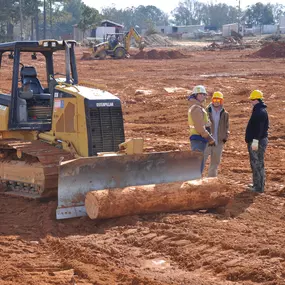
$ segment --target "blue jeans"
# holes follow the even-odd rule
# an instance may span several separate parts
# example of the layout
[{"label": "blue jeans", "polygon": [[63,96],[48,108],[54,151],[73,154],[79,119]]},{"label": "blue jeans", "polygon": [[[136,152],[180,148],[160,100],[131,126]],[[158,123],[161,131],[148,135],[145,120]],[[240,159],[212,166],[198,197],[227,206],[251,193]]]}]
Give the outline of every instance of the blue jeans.
[{"label": "blue jeans", "polygon": [[[207,142],[205,142],[198,140],[190,140],[191,150],[194,151],[199,151],[203,153],[203,155],[205,151],[207,146]],[[203,173],[204,167],[205,165],[204,160],[203,158],[201,165],[201,174]]]}]

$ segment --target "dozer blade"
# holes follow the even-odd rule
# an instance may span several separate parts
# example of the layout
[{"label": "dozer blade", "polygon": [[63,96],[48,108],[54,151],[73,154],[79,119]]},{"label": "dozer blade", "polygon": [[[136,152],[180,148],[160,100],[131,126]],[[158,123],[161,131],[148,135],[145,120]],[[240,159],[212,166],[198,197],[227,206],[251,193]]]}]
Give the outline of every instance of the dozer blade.
[{"label": "dozer blade", "polygon": [[129,186],[157,184],[180,181],[186,181],[201,178],[201,174],[200,170],[203,157],[201,153],[188,151],[173,151],[171,152],[163,152],[128,155],[117,155],[97,157],[81,158],[64,162],[59,167],[58,200],[57,219],[62,219],[82,216],[86,215],[84,204],[86,192],[114,188],[123,188]]}]

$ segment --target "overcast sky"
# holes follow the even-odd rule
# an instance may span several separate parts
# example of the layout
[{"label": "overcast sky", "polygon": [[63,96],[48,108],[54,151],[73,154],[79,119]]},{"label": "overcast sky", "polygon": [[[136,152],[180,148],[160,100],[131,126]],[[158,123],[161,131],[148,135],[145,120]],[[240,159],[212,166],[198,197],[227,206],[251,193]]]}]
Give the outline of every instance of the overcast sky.
[{"label": "overcast sky", "polygon": [[[116,9],[123,9],[127,7],[132,7],[132,6],[136,7],[140,5],[145,5],[143,6],[151,5],[155,6],[168,14],[178,6],[179,0],[122,0],[118,1],[110,0],[83,0],[84,3],[91,7],[93,7],[101,11],[102,8],[114,5]],[[267,1],[261,0],[240,0],[241,8],[245,8],[246,6],[254,4],[258,2],[265,4],[269,3],[273,4],[277,2],[278,3],[282,3],[282,0],[273,1],[265,0]],[[233,6],[238,5],[238,0],[217,1],[205,0],[200,0],[200,2],[209,3],[213,3],[215,4],[221,2],[226,3]]]}]

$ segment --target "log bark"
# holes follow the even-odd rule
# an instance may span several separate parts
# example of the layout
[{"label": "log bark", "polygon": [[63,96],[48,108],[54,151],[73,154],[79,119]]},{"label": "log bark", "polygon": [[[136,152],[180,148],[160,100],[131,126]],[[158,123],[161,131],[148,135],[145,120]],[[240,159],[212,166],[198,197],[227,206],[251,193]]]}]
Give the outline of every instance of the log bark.
[{"label": "log bark", "polygon": [[228,183],[217,178],[204,178],[204,179],[182,182],[169,183],[154,185],[146,185],[142,186],[128,187],[122,189],[118,189],[97,190],[88,192],[86,196],[85,203],[86,212],[91,219],[102,219],[111,218],[129,215],[163,212],[169,212],[206,209],[211,209],[226,205],[229,201],[233,194]]}]

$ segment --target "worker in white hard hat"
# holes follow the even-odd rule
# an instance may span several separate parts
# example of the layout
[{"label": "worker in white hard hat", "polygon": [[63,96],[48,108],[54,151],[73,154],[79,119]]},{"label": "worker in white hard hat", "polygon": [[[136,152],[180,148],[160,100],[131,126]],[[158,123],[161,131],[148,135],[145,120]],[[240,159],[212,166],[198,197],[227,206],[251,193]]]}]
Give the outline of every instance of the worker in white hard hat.
[{"label": "worker in white hard hat", "polygon": [[223,105],[224,101],[224,95],[219,91],[215,91],[212,96],[212,102],[208,105],[206,109],[211,123],[211,133],[215,140],[215,146],[207,146],[204,154],[205,164],[210,155],[210,163],[208,171],[208,177],[216,177],[218,174],[218,168],[221,161],[222,154],[224,145],[228,139],[229,135],[229,114],[225,109]]},{"label": "worker in white hard hat", "polygon": [[250,95],[249,98],[252,104],[252,113],[247,125],[245,137],[245,142],[247,143],[250,161],[252,172],[252,176],[253,184],[249,185],[249,189],[255,192],[260,193],[264,192],[265,179],[264,156],[268,142],[268,138],[269,120],[267,110],[267,106],[264,104],[263,97],[264,99],[263,92],[259,90],[253,90]]},{"label": "worker in white hard hat", "polygon": [[[215,140],[207,129],[211,124],[208,118],[207,112],[206,111],[202,104],[206,100],[207,94],[205,87],[201,85],[197,85],[199,86],[195,86],[191,94],[188,98],[190,105],[188,112],[188,122],[190,130],[190,140],[191,150],[195,151],[199,151],[204,154],[206,148],[208,144],[211,145],[215,145]],[[203,172],[204,166],[204,159],[201,166],[201,173]]]}]

